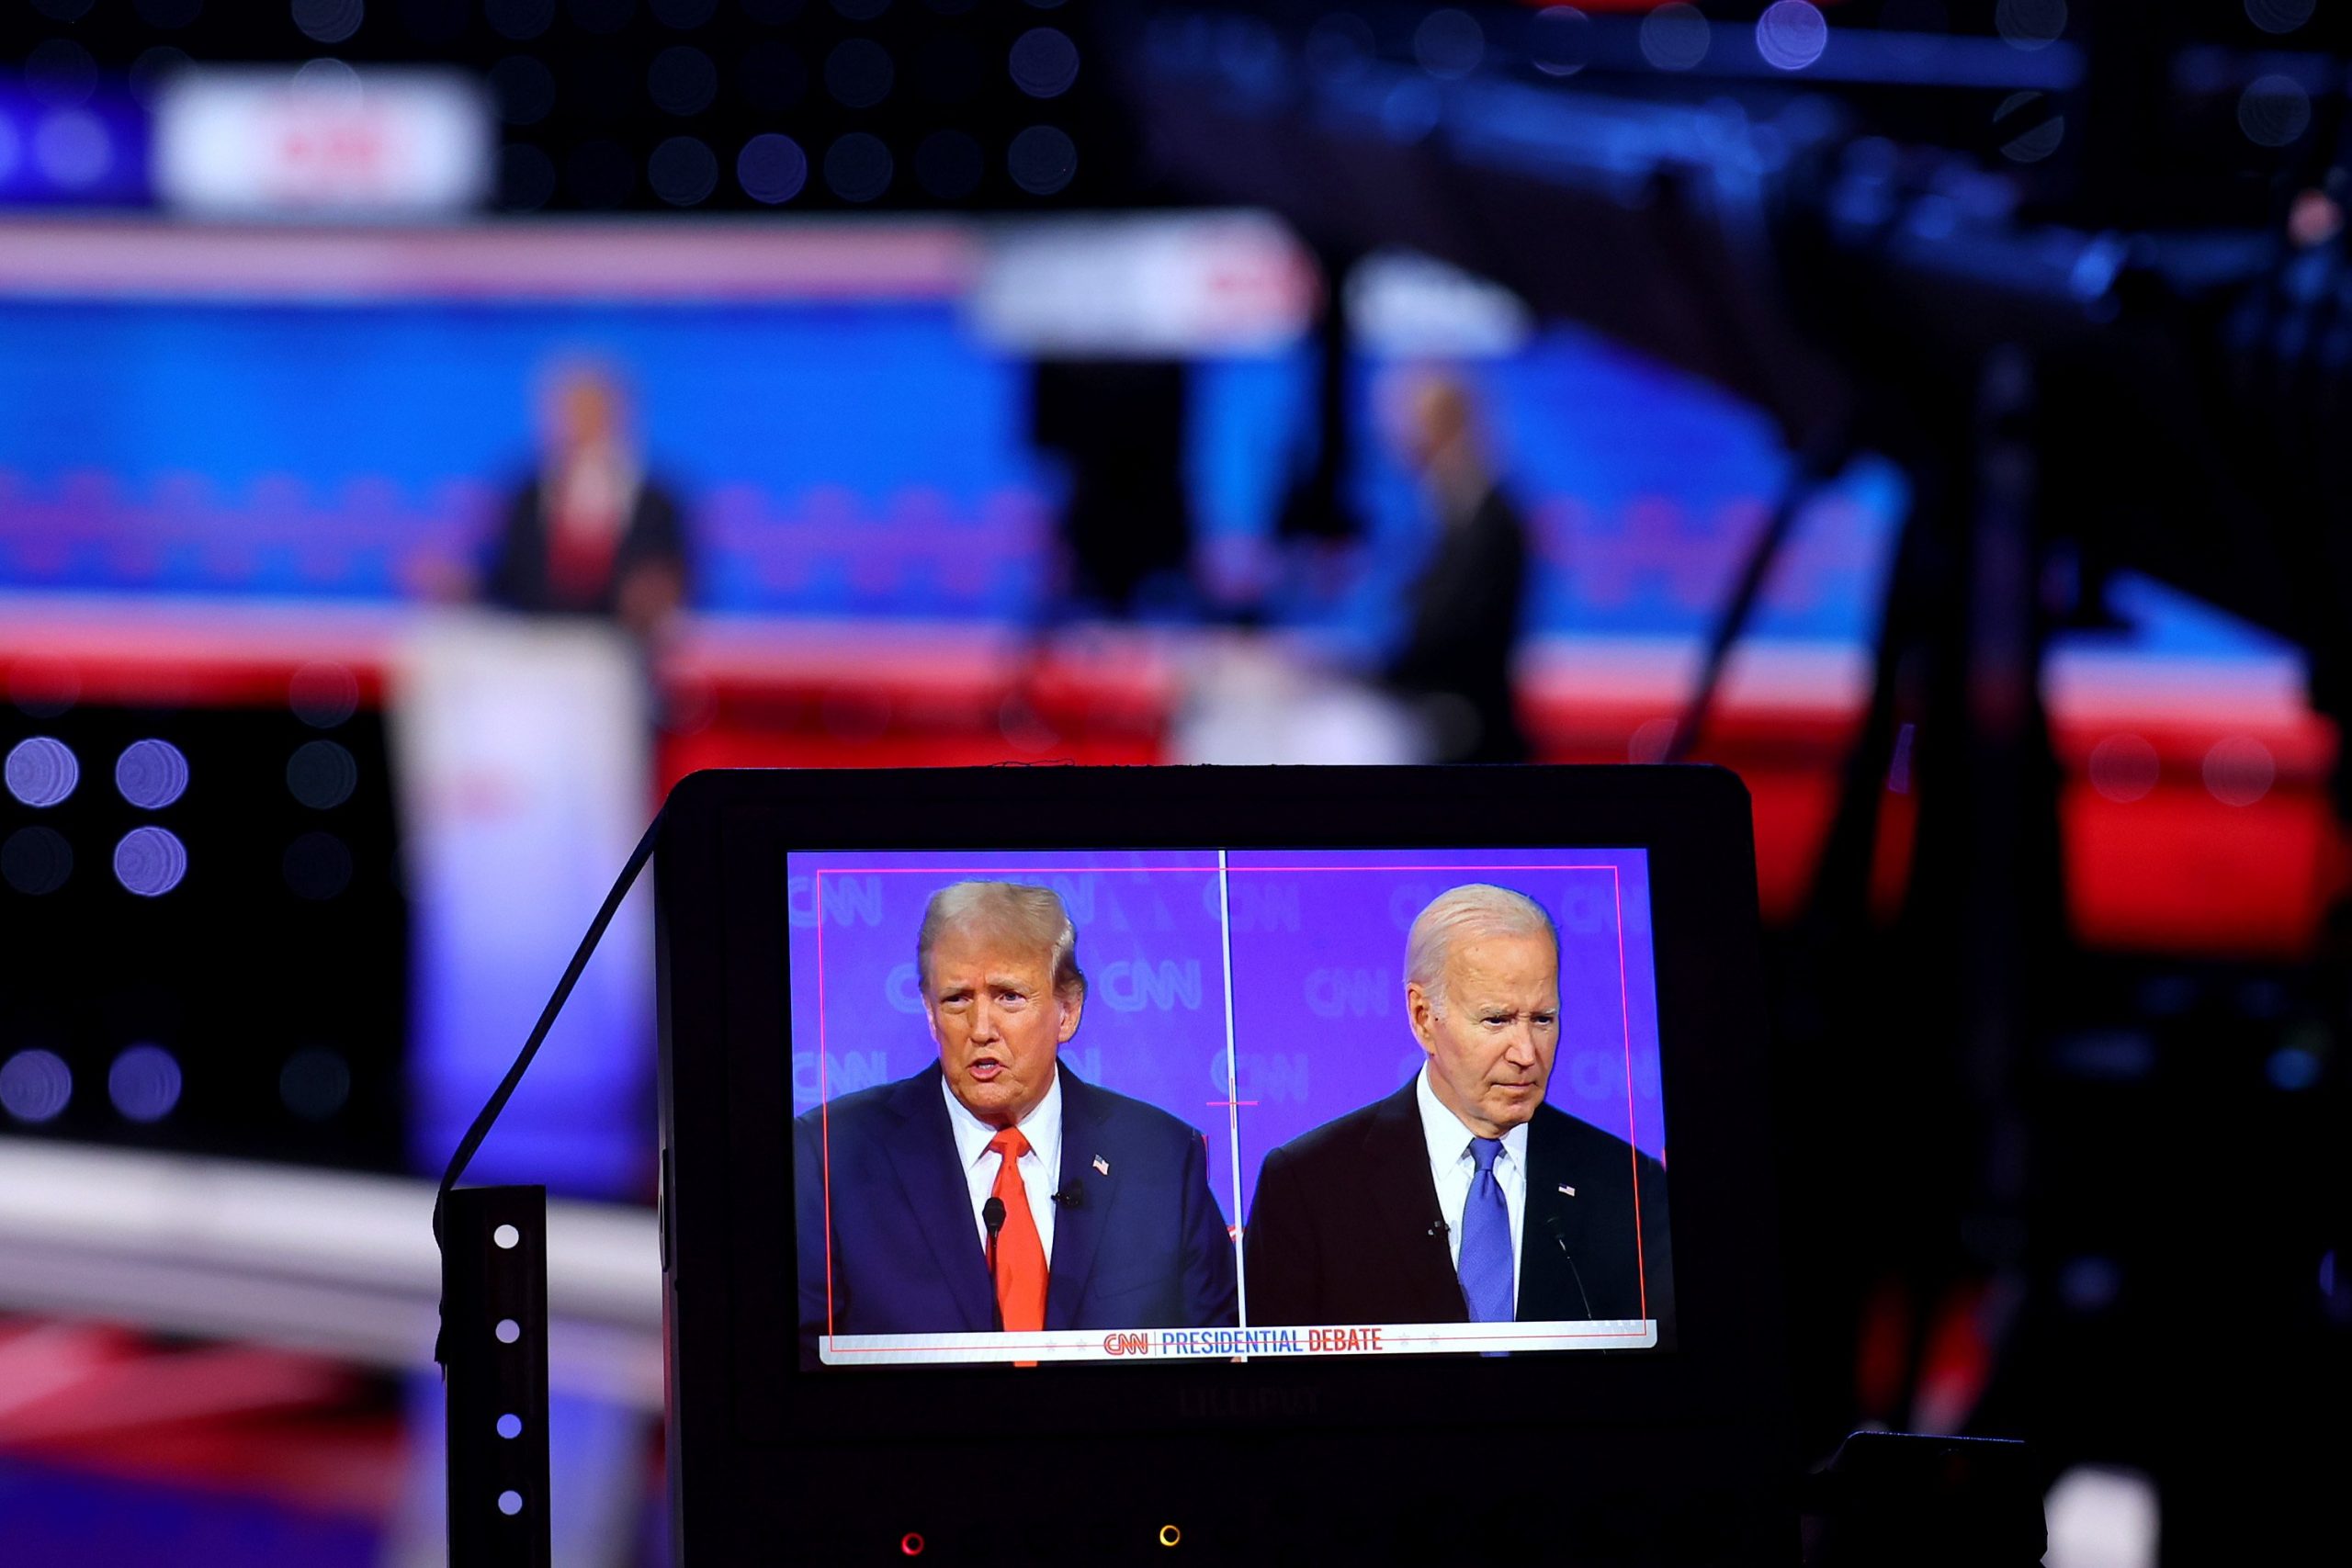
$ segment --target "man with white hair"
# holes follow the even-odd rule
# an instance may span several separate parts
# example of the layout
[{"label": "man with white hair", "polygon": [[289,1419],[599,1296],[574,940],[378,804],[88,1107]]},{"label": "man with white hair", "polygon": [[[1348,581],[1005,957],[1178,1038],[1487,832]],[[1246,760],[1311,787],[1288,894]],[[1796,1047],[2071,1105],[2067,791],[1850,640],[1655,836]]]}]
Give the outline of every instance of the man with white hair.
[{"label": "man with white hair", "polygon": [[1626,1142],[1544,1102],[1560,1039],[1557,931],[1542,907],[1517,891],[1476,883],[1443,892],[1419,914],[1408,937],[1406,1000],[1409,1025],[1427,1059],[1409,1084],[1271,1151],[1262,1165],[1244,1239],[1249,1319],[1252,1325],[1382,1324],[1660,1318],[1662,1342],[1671,1301],[1664,1167]]},{"label": "man with white hair", "polygon": [[1071,919],[1053,890],[1027,885],[976,880],[942,887],[929,899],[916,942],[918,981],[938,1060],[911,1077],[844,1096],[798,1118],[795,1129],[800,1321],[804,1364],[815,1361],[818,1336],[1227,1326],[1236,1323],[1236,1269],[1230,1233],[1208,1185],[1204,1135],[1170,1112],[1080,1080],[1057,1055],[1078,1029],[1087,992]]}]

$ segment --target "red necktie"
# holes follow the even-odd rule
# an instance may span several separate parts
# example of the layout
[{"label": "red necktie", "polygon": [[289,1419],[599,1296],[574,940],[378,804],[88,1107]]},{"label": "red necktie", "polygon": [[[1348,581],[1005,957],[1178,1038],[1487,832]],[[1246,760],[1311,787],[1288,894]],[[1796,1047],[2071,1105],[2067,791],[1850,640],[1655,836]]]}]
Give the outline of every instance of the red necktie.
[{"label": "red necktie", "polygon": [[1000,1166],[991,1193],[1004,1204],[1005,1220],[996,1241],[995,1285],[1004,1330],[1035,1332],[1043,1328],[1048,1280],[1047,1260],[1018,1168],[1018,1160],[1031,1151],[1031,1145],[1018,1128],[997,1132],[988,1147],[1000,1156]]}]

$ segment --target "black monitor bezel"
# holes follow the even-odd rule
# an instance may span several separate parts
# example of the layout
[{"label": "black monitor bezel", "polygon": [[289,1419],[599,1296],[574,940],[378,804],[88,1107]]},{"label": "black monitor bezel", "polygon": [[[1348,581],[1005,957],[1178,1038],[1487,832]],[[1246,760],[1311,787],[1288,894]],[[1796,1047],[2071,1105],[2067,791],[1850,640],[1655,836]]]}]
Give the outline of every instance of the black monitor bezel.
[{"label": "black monitor bezel", "polygon": [[[754,1540],[793,1516],[850,1504],[853,1456],[949,1449],[969,1434],[972,1409],[1016,1387],[1029,1441],[1080,1455],[1114,1433],[1185,1451],[1253,1431],[1378,1450],[1381,1433],[1406,1446],[1472,1420],[1589,1451],[1704,1446],[1724,1463],[1762,1463],[1782,1445],[1781,1337],[1750,802],[1736,775],[1709,767],[1353,768],[1040,768],[702,772],[673,790],[656,861],[662,1022],[661,1114],[672,1476],[679,1542]],[[1641,848],[1649,855],[1664,1102],[1674,1130],[1669,1172],[1679,1342],[1672,1350],[1525,1357],[1301,1359],[1210,1363],[800,1371],[795,1328],[786,852],[823,850],[1519,847]]]}]

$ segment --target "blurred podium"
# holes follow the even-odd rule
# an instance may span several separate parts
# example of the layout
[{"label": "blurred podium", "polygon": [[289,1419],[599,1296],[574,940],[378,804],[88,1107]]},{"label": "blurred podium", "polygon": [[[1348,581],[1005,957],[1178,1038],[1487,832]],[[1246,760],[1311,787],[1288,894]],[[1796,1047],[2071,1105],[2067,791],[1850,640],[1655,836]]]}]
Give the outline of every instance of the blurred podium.
[{"label": "blurred podium", "polygon": [[[644,660],[632,640],[605,624],[461,611],[423,619],[395,660],[388,719],[405,832],[403,865],[413,919],[412,1156],[418,1170],[438,1170],[501,1077],[652,811],[650,695]],[[644,1198],[651,1186],[653,1042],[650,896],[641,891],[622,908],[533,1075],[475,1164],[477,1180],[540,1182],[576,1196]]]}]

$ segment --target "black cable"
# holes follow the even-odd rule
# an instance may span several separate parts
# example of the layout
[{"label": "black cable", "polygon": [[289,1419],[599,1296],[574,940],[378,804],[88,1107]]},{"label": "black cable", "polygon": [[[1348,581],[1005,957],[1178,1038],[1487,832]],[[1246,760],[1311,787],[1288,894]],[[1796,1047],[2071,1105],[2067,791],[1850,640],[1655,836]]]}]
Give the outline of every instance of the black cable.
[{"label": "black cable", "polygon": [[433,1231],[437,1246],[441,1237],[443,1209],[447,1198],[523,1078],[609,924],[653,852],[666,810],[666,804],[653,818],[596,915],[522,1050],[458,1145],[441,1179],[433,1211]]}]

